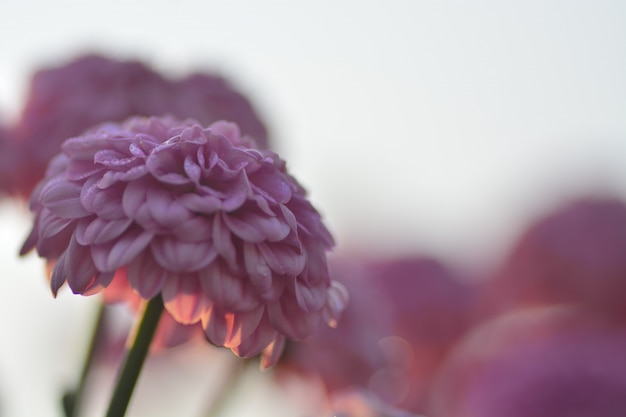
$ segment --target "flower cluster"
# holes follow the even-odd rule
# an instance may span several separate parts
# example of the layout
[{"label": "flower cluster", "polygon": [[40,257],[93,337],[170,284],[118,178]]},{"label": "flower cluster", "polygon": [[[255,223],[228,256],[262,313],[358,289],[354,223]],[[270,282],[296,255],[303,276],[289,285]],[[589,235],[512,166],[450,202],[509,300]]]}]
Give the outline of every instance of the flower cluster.
[{"label": "flower cluster", "polygon": [[626,288],[626,204],[617,198],[589,197],[565,205],[534,222],[527,228],[500,267],[482,283],[475,308],[477,324],[457,344],[440,369],[431,393],[427,414],[434,417],[505,416],[549,416],[584,415],[623,416],[626,412],[626,357],[623,353],[626,348],[626,311],[623,298]]},{"label": "flower cluster", "polygon": [[281,353],[286,338],[302,340],[313,332],[321,319],[333,324],[347,300],[343,287],[330,281],[325,254],[333,245],[333,240],[299,183],[287,173],[285,163],[271,151],[255,149],[234,123],[217,122],[205,128],[193,120],[135,117],[122,124],[105,124],[64,142],[61,153],[51,161],[45,178],[31,196],[30,206],[36,215],[34,227],[22,250],[23,254],[36,247],[39,255],[55,263],[50,282],[54,294],[66,281],[73,292],[85,295],[98,292],[122,275],[142,298],[150,299],[160,294],[169,313],[179,322],[185,324],[200,322],[209,340],[215,345],[229,347],[236,355],[248,357],[264,351],[264,366],[272,365]]}]

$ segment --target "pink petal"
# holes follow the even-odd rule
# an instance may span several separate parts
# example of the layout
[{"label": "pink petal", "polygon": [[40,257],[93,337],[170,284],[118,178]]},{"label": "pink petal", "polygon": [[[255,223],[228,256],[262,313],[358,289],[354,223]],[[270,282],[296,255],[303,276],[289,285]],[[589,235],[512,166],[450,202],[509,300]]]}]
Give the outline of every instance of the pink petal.
[{"label": "pink petal", "polygon": [[269,318],[272,324],[276,329],[284,334],[291,339],[296,340],[303,340],[312,334],[319,324],[320,313],[309,313],[302,311],[297,303],[296,299],[292,296],[285,294],[277,302],[267,305]]},{"label": "pink petal", "polygon": [[232,322],[234,319],[233,315],[226,315],[220,312],[219,309],[213,306],[202,315],[202,326],[209,341],[216,346],[224,346],[228,337],[230,329],[229,320]]},{"label": "pink petal", "polygon": [[97,184],[96,178],[89,178],[86,182],[81,191],[81,203],[86,210],[92,213],[96,213],[100,217],[107,220],[118,220],[126,217],[120,204],[120,200],[124,189],[122,184],[105,189],[100,189]]},{"label": "pink petal", "polygon": [[277,363],[281,356],[285,348],[286,338],[281,335],[277,335],[273,342],[268,345],[263,351],[261,357],[261,369],[267,369],[273,366]]},{"label": "pink petal", "polygon": [[183,324],[192,324],[197,322],[212,309],[212,302],[204,294],[197,279],[192,276],[182,275],[171,275],[164,283],[162,290],[162,295],[165,307],[175,320]]},{"label": "pink petal", "polygon": [[250,282],[254,287],[261,299],[266,302],[273,302],[281,295],[285,287],[285,281],[279,277],[275,277],[265,260],[260,254],[255,244],[244,243],[243,248],[244,261],[249,277]]},{"label": "pink petal", "polygon": [[173,272],[188,272],[197,271],[209,265],[217,257],[217,253],[211,242],[204,241],[196,242],[184,242],[175,238],[165,237],[159,237],[154,239],[151,245],[152,252],[157,262],[164,268]]},{"label": "pink petal", "polygon": [[59,217],[46,209],[42,209],[39,217],[36,221],[39,227],[39,239],[47,239],[55,236],[62,232],[72,225],[75,221],[74,219],[70,219]]},{"label": "pink petal", "polygon": [[164,143],[155,148],[146,160],[146,166],[148,170],[159,182],[174,185],[180,185],[191,184],[190,179],[182,171],[184,164],[183,160],[179,160],[179,152],[176,151],[181,145],[174,143]]},{"label": "pink petal", "polygon": [[179,201],[188,209],[194,212],[198,213],[209,214],[213,214],[222,207],[221,200],[214,196],[210,195],[201,195],[189,193],[183,195],[179,197]]},{"label": "pink petal", "polygon": [[41,191],[40,198],[40,202],[49,210],[60,217],[67,218],[79,218],[91,214],[84,209],[80,201],[81,185],[76,183],[63,180],[54,180],[47,183]]},{"label": "pink petal", "polygon": [[277,172],[264,170],[263,172],[255,173],[252,179],[254,186],[254,190],[275,203],[282,204],[286,203],[291,199],[292,193],[291,187],[282,175],[277,175]]},{"label": "pink petal", "polygon": [[[233,348],[240,345],[245,340],[249,339],[257,329],[264,314],[264,307],[260,307],[249,312],[233,313],[226,313],[226,315],[233,315],[233,320],[227,320],[230,324],[229,333],[225,341],[224,346],[229,348]],[[273,328],[269,330],[273,333]]]},{"label": "pink petal", "polygon": [[59,258],[56,262],[54,266],[50,281],[51,290],[55,298],[58,292],[58,291],[63,285],[66,281],[65,261],[67,252],[66,250]]},{"label": "pink petal", "polygon": [[143,205],[145,205],[147,193],[147,189],[146,182],[142,181],[135,181],[128,184],[124,190],[122,198],[122,205],[125,215],[129,218],[135,218]]},{"label": "pink petal", "polygon": [[126,231],[133,221],[131,219],[111,220],[105,220],[100,218],[96,218],[92,220],[86,219],[79,221],[76,230],[76,237],[78,242],[82,245],[100,244],[105,243],[120,236]]},{"label": "pink petal", "polygon": [[290,232],[289,226],[275,217],[259,215],[258,213],[247,210],[242,213],[238,213],[224,216],[224,221],[231,231],[240,238],[248,242],[256,243],[268,240],[271,241],[279,241],[285,238]]},{"label": "pink petal", "polygon": [[171,192],[157,187],[151,187],[147,189],[146,200],[147,208],[153,219],[161,225],[169,227],[173,227],[180,223],[189,219],[192,217],[192,213],[182,204],[176,200]]},{"label": "pink petal", "polygon": [[322,318],[330,327],[335,328],[337,327],[339,320],[349,301],[349,294],[345,286],[337,281],[333,281],[328,291],[326,304],[322,312]]},{"label": "pink petal", "polygon": [[96,284],[96,280],[100,272],[96,268],[90,256],[90,248],[79,244],[73,236],[65,253],[64,268],[67,281],[72,291],[77,294],[83,294]]},{"label": "pink petal", "polygon": [[232,144],[237,144],[241,135],[239,127],[237,124],[230,122],[221,120],[216,122],[212,123],[208,128],[212,133],[217,135],[221,135],[228,139]]},{"label": "pink petal", "polygon": [[308,286],[297,279],[295,280],[295,293],[298,305],[305,311],[310,312],[317,312],[323,307],[327,299],[327,287],[322,285]]},{"label": "pink petal", "polygon": [[161,290],[166,280],[170,278],[175,279],[172,274],[162,268],[154,259],[149,251],[141,252],[133,261],[132,259],[127,268],[127,276],[128,282],[132,288],[136,290],[141,297],[148,300],[156,296]]},{"label": "pink petal", "polygon": [[200,167],[191,157],[187,156],[184,161],[184,170],[187,176],[195,183],[199,182],[202,174],[202,171]]},{"label": "pink petal", "polygon": [[[47,232],[45,231],[39,230],[39,236],[36,245],[37,251],[40,256],[50,259],[54,259],[59,257],[69,244],[71,237],[74,232],[74,225],[76,224],[76,220],[72,220],[67,226],[54,235],[45,237],[40,234]],[[40,219],[45,217],[45,213],[51,214],[44,208],[41,213],[42,215]],[[56,217],[52,213],[51,216]],[[40,227],[45,226],[40,224]]]},{"label": "pink petal", "polygon": [[219,254],[231,267],[236,264],[236,250],[232,239],[232,235],[229,229],[222,220],[223,214],[218,214],[213,218],[212,238],[215,249]]},{"label": "pink petal", "polygon": [[286,245],[278,244],[270,244],[262,243],[257,245],[257,247],[270,268],[278,274],[294,277],[301,273],[307,263],[307,257],[302,254],[296,253],[293,248]]},{"label": "pink petal", "polygon": [[264,313],[264,308],[260,307],[250,312],[244,313],[234,313],[226,312],[214,306],[202,317],[202,322],[205,333],[210,341],[217,346],[225,346],[230,348],[240,345],[243,339],[250,337],[260,323]]},{"label": "pink petal", "polygon": [[108,171],[104,173],[102,177],[97,183],[98,188],[105,189],[113,185],[118,182],[131,182],[138,179],[147,174],[148,171],[145,165],[137,165],[139,166],[132,167],[127,170],[123,171]]},{"label": "pink petal", "polygon": [[259,306],[259,302],[252,291],[248,288],[248,283],[244,278],[233,275],[222,262],[214,262],[198,274],[203,289],[219,308],[229,311],[240,312],[252,310]]},{"label": "pink petal", "polygon": [[243,170],[236,180],[230,183],[229,194],[222,202],[222,209],[227,212],[230,212],[240,208],[251,194],[250,187],[248,180]]},{"label": "pink petal", "polygon": [[205,217],[199,216],[194,216],[189,219],[180,223],[174,228],[173,233],[177,239],[188,242],[197,242],[209,240],[211,236],[213,227],[211,221]]},{"label": "pink petal", "polygon": [[129,157],[128,154],[120,152],[116,150],[112,149],[103,149],[96,152],[93,159],[95,163],[102,165],[108,168],[121,171],[125,171],[132,167],[132,165],[136,163],[137,159],[136,157],[132,156]]},{"label": "pink petal", "polygon": [[254,332],[249,336],[241,341],[238,345],[230,347],[233,353],[240,357],[249,358],[257,355],[267,348],[278,336],[278,332],[273,328],[269,322],[264,321],[258,325]]},{"label": "pink petal", "polygon": [[152,233],[146,232],[138,228],[133,228],[111,244],[91,245],[91,256],[97,268],[103,272],[112,272],[121,267],[126,265],[150,244],[153,237]]},{"label": "pink petal", "polygon": [[66,171],[68,178],[73,181],[83,180],[103,170],[102,167],[95,164],[90,160],[77,160],[73,159],[69,161]]}]

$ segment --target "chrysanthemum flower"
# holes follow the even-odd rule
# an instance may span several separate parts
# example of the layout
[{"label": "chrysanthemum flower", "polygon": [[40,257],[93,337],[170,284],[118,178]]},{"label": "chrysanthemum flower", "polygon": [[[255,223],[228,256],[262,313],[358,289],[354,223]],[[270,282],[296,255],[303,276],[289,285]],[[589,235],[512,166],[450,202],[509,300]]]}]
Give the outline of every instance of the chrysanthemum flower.
[{"label": "chrysanthemum flower", "polygon": [[25,106],[14,129],[14,138],[21,157],[11,190],[15,194],[28,196],[37,182],[43,178],[47,164],[60,150],[60,145],[65,139],[82,134],[86,130],[98,124],[111,121],[120,122],[132,116],[156,116],[171,115],[182,118],[194,118],[205,126],[220,119],[236,122],[245,134],[252,135],[260,146],[267,147],[266,131],[248,100],[221,77],[204,74],[177,81],[166,78],[139,61],[120,61],[93,54],[84,56],[63,65],[38,71],[31,80]]},{"label": "chrysanthemum flower", "polygon": [[173,118],[131,118],[123,124],[107,124],[64,142],[61,154],[52,160],[45,178],[33,193],[30,204],[36,215],[34,227],[23,247],[22,254],[36,247],[39,255],[55,263],[51,278],[53,294],[66,282],[74,293],[88,295],[99,291],[124,274],[132,288],[145,300],[161,294],[166,308],[178,322],[185,324],[201,322],[207,337],[215,345],[228,347],[239,356],[253,356],[264,350],[264,365],[276,362],[287,338],[299,340],[309,337],[321,319],[333,323],[345,303],[346,292],[339,284],[331,283],[326,262],[326,253],[333,245],[333,240],[299,183],[285,171],[285,163],[270,151],[253,149],[233,123],[218,122],[206,128],[191,120],[183,122]]}]

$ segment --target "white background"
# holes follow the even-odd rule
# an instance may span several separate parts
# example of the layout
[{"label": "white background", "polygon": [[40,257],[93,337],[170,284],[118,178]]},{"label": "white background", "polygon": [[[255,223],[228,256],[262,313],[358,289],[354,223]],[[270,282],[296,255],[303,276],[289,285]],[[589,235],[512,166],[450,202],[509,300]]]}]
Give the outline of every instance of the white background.
[{"label": "white background", "polygon": [[[250,96],[272,132],[277,150],[307,189],[337,238],[339,253],[368,249],[382,253],[427,252],[463,267],[484,268],[496,261],[527,221],[563,199],[594,192],[626,196],[626,3],[616,0],[455,1],[451,0],[336,1],[201,1],[89,2],[0,0],[0,109],[9,120],[18,114],[30,74],[37,66],[57,64],[89,49],[143,59],[175,77],[199,69],[219,71]],[[0,279],[0,404],[7,416],[57,416],[57,381],[72,381],[77,371],[67,364],[78,362],[82,353],[81,342],[93,304],[65,293],[52,301],[34,255],[20,261],[15,255],[29,227],[29,218],[23,207],[5,201],[1,214],[3,275]]]}]

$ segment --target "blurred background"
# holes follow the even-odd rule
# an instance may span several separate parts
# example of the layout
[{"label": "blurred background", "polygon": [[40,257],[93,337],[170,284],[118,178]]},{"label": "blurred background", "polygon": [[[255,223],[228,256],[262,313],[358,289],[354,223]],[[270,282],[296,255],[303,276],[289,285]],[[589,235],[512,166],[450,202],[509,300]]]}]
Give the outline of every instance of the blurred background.
[{"label": "blurred background", "polygon": [[[419,252],[442,259],[472,279],[497,266],[529,222],[569,200],[588,195],[626,197],[626,3],[617,0],[443,1],[412,0],[284,2],[160,0],[91,2],[0,0],[0,120],[7,124],[18,117],[32,73],[42,67],[59,65],[84,52],[99,52],[120,58],[142,59],[167,75],[182,76],[194,71],[218,72],[247,94],[266,123],[278,152],[305,187],[336,237],[338,254],[368,252],[392,256]],[[33,253],[22,259],[16,255],[30,228],[30,216],[23,202],[4,200],[0,206],[2,278],[0,284],[0,416],[58,416],[58,386],[75,380],[89,324],[95,312],[93,301],[63,293],[54,301],[43,278],[43,264]],[[282,398],[271,387],[261,384],[263,391],[249,390],[262,398]],[[179,381],[199,373],[196,367],[182,368]],[[288,406],[272,415],[294,415]],[[197,397],[205,385],[195,386]]]}]

